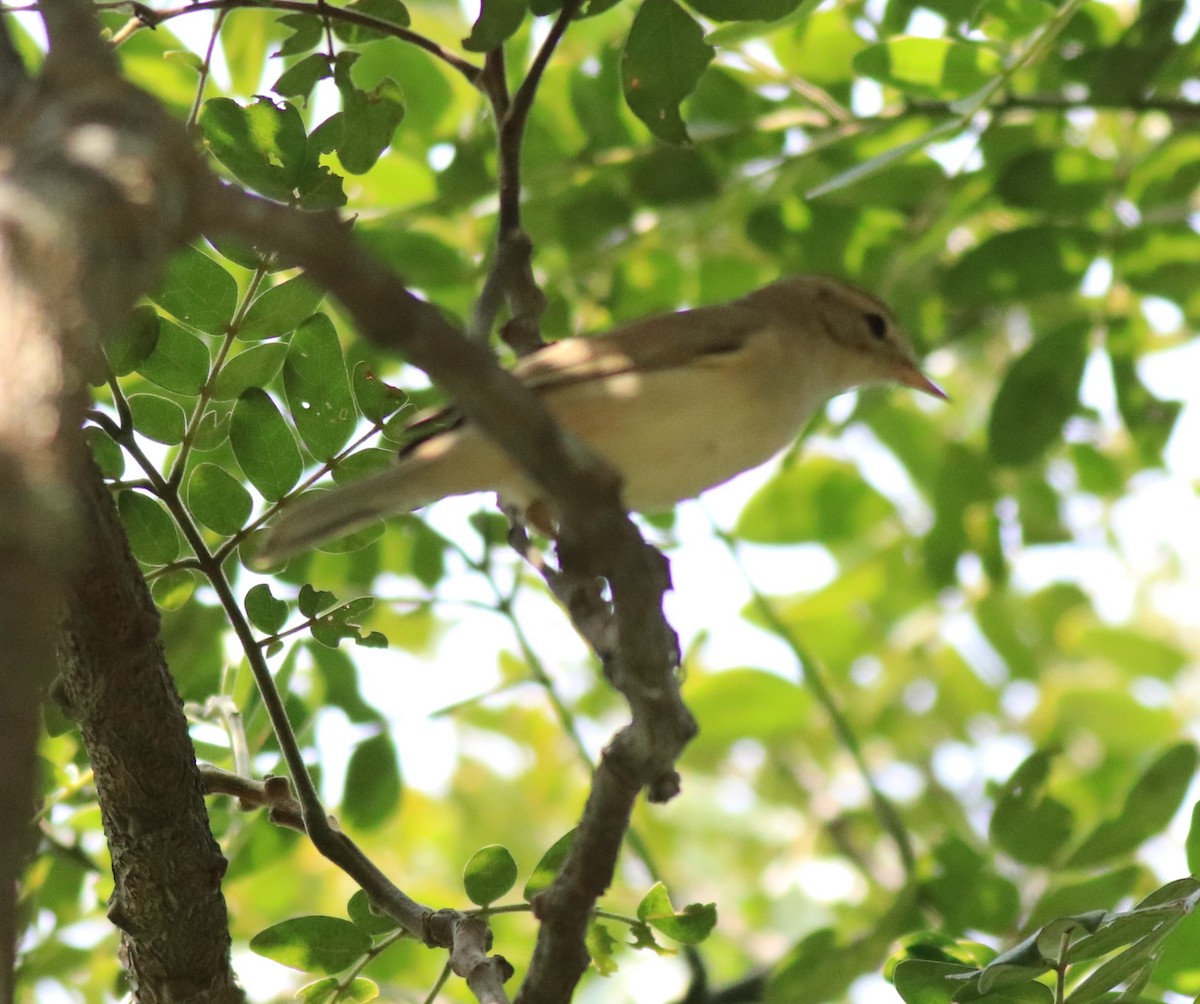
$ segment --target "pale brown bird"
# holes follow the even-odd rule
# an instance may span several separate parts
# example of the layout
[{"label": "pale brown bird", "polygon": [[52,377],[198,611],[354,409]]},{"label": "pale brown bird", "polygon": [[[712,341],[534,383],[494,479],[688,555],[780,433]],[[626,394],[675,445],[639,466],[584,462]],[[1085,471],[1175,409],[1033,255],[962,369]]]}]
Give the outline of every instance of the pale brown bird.
[{"label": "pale brown bird", "polygon": [[[943,399],[946,394],[920,371],[907,337],[883,302],[849,283],[825,275],[783,279],[729,303],[654,316],[623,325],[601,336],[562,339],[522,359],[513,371],[560,423],[605,456],[623,476],[623,499],[632,511],[663,511],[762,463],[789,444],[828,398],[863,384],[897,382]],[[393,467],[298,504],[270,528],[259,559],[268,564],[349,533],[377,519],[417,509],[444,497],[484,491],[496,491],[506,503],[526,509],[540,502],[538,490],[497,445],[450,407],[413,423],[416,433],[427,424],[436,429],[403,449]]]}]

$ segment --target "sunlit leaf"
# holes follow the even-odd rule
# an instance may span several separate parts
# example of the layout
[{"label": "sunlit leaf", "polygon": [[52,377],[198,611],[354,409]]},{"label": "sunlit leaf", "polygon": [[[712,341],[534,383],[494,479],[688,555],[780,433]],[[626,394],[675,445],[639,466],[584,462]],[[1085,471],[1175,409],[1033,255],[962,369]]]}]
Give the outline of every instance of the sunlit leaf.
[{"label": "sunlit leaf", "polygon": [[464,867],[463,880],[464,888],[469,898],[478,905],[485,906],[504,896],[514,886],[518,872],[517,865],[508,849],[500,845],[489,845],[475,852]]},{"label": "sunlit leaf", "polygon": [[336,973],[348,967],[370,949],[370,938],[350,922],[339,918],[315,915],[294,918],[272,926],[256,934],[250,941],[251,951],[292,968],[315,973]]}]

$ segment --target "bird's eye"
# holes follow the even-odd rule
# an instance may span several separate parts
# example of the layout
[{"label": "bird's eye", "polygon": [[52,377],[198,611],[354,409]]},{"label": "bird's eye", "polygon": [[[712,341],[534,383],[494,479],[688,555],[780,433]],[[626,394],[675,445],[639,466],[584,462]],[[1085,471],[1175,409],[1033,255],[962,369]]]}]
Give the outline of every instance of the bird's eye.
[{"label": "bird's eye", "polygon": [[869,330],[871,334],[876,340],[881,341],[885,340],[888,332],[888,324],[885,318],[881,314],[873,312],[867,312],[863,316]]}]

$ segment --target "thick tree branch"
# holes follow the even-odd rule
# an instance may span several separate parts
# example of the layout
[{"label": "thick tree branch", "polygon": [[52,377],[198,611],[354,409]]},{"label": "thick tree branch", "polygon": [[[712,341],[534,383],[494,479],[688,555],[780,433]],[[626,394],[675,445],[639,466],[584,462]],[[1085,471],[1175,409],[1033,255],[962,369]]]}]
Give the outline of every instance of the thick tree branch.
[{"label": "thick tree branch", "polygon": [[127,542],[108,489],[89,457],[81,464],[84,553],[59,635],[60,696],[67,711],[78,720],[94,773],[105,831],[112,854],[115,887],[107,915],[123,931],[126,962],[137,999],[148,1001],[201,999],[218,1004],[243,1000],[230,966],[228,920],[220,886],[226,863],[209,829],[200,780],[181,703],[162,654],[158,613]]},{"label": "thick tree branch", "polygon": [[670,584],[666,561],[645,543],[620,505],[618,477],[598,456],[561,430],[527,389],[498,367],[488,348],[463,336],[431,305],[418,299],[353,239],[344,225],[332,214],[304,214],[222,187],[208,199],[208,227],[284,254],[306,267],[310,276],[337,297],[368,340],[402,354],[429,374],[539,485],[562,515],[559,554],[572,573],[604,576],[611,585],[615,641],[605,671],[630,702],[633,722],[616,736],[596,771],[595,784],[567,862],[555,883],[539,898],[538,909],[544,920],[534,961],[518,1000],[567,1001],[588,963],[583,937],[594,901],[610,884],[633,803],[644,787],[653,800],[668,800],[679,788],[673,764],[696,727],[680,699],[674,671],[678,658],[676,638],[662,615],[661,599]]},{"label": "thick tree branch", "polygon": [[370,29],[395,38],[422,49],[454,69],[473,85],[478,83],[482,71],[480,67],[455,55],[425,36],[396,24],[353,9],[305,2],[301,0],[203,0],[167,10],[150,8],[135,0],[118,0],[117,3],[99,4],[100,7],[134,9],[134,15],[128,24],[115,33],[112,41],[118,45],[142,28],[151,28],[179,16],[207,10],[227,12],[239,9],[265,9],[295,13],[305,13]]},{"label": "thick tree branch", "polygon": [[[40,78],[28,86],[0,124],[0,300],[0,547],[0,682],[4,689],[0,735],[5,766],[0,785],[0,1001],[12,998],[13,896],[29,840],[39,695],[55,667],[54,641],[68,581],[82,554],[80,453],[77,448],[83,409],[83,373],[91,364],[100,336],[155,279],[168,255],[190,233],[190,195],[200,168],[180,127],[166,118],[154,101],[115,77],[116,66],[86,5],[50,0],[42,8],[52,46]],[[144,936],[154,939],[153,956],[167,940],[188,935],[177,928],[133,931],[128,938],[134,984],[151,986],[163,973],[139,972]],[[128,848],[118,843],[113,848],[114,861],[123,860]],[[101,761],[96,770],[121,769],[128,765]],[[141,815],[141,822],[159,833],[155,817]],[[123,902],[122,916],[141,915]],[[165,975],[191,980],[190,971]],[[211,857],[201,868],[213,872]]]}]

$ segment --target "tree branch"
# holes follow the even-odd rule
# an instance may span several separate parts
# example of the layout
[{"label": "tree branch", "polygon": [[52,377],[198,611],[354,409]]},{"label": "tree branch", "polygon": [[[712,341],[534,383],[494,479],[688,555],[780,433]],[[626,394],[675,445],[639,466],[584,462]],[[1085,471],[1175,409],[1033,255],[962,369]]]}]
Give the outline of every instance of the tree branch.
[{"label": "tree branch", "polygon": [[201,0],[168,10],[154,10],[134,0],[118,0],[118,3],[98,4],[102,8],[133,7],[134,15],[128,23],[114,34],[113,45],[118,45],[143,28],[151,28],[179,16],[205,10],[213,10],[226,12],[238,9],[264,9],[309,14],[371,29],[420,48],[446,64],[466,78],[473,85],[478,85],[482,69],[448,51],[431,39],[409,29],[355,10],[318,3],[308,3],[301,0]]},{"label": "tree branch", "polygon": [[228,919],[220,885],[227,865],[211,833],[188,729],[178,694],[163,657],[158,612],[131,553],[109,492],[80,440],[84,553],[58,637],[61,695],[65,708],[78,721],[94,772],[104,828],[112,854],[115,885],[107,916],[124,934],[126,964],[139,999],[195,999],[232,1004],[245,999],[230,968]]},{"label": "tree branch", "polygon": [[[157,276],[166,257],[189,234],[192,184],[199,166],[179,125],[168,120],[153,100],[115,78],[115,61],[102,43],[88,7],[68,0],[48,0],[43,11],[51,46],[41,78],[24,94],[19,123],[0,123],[3,169],[0,173],[0,385],[0,638],[0,676],[6,697],[0,704],[0,740],[5,770],[0,773],[0,1001],[12,998],[13,898],[29,841],[39,698],[55,666],[54,641],[69,576],[83,554],[79,507],[88,486],[76,448],[84,407],[83,378],[104,329],[116,321]],[[171,955],[164,944],[183,933],[177,929],[142,930],[129,935],[132,962]],[[97,778],[117,764],[98,761]],[[114,863],[120,863],[125,847],[114,845]],[[134,980],[157,977],[131,969]]]},{"label": "tree branch", "polygon": [[674,762],[695,731],[695,723],[682,704],[673,671],[678,661],[677,642],[662,613],[662,596],[670,584],[667,561],[645,543],[620,504],[618,476],[599,457],[556,425],[533,394],[497,365],[488,348],[461,335],[431,305],[415,297],[356,242],[333,214],[304,214],[222,186],[207,201],[208,227],[277,251],[306,266],[311,277],[338,298],[365,338],[406,356],[451,395],[466,414],[522,467],[561,513],[560,559],[573,573],[605,576],[612,589],[615,643],[605,671],[629,702],[633,722],[616,736],[603,757],[576,838],[559,878],[537,901],[542,926],[533,963],[519,1001],[566,1001],[587,965],[584,936],[592,905],[611,881],[633,803],[644,786],[652,800],[665,801],[679,790]]}]

